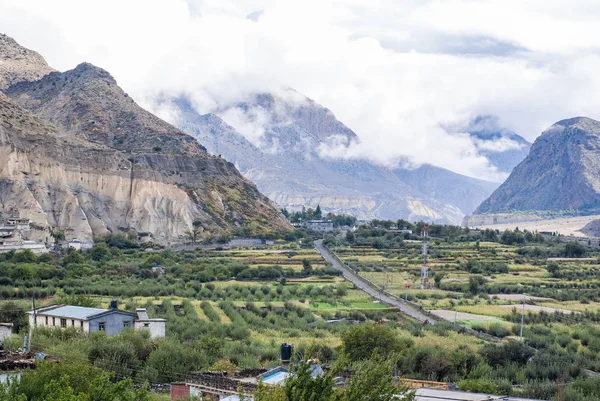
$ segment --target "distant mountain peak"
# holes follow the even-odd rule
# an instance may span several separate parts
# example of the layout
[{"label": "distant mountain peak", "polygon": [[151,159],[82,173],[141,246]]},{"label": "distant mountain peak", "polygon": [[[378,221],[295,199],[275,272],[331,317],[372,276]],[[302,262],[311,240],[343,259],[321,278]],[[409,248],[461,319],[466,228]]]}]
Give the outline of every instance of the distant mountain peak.
[{"label": "distant mountain peak", "polygon": [[40,54],[24,47],[19,44],[12,38],[4,34],[0,34],[0,90],[6,88],[15,83],[25,81],[33,81],[41,78],[50,72],[54,71]]},{"label": "distant mountain peak", "polygon": [[497,168],[499,172],[509,174],[514,167],[525,158],[531,145],[528,141],[519,135],[503,126],[497,116],[489,115],[479,115],[466,123],[454,126],[446,127],[450,132],[463,133],[469,134],[479,154],[487,158],[491,165]]},{"label": "distant mountain peak", "polygon": [[143,109],[118,86],[114,78],[106,71],[89,63],[82,63],[75,68],[65,72],[52,72],[38,81],[17,83],[4,91],[27,108],[46,119],[64,128],[66,131],[85,136],[88,140],[133,153],[143,152],[152,153],[186,153],[195,154],[207,151],[191,137],[159,118]]},{"label": "distant mountain peak", "polygon": [[116,84],[116,81],[111,74],[107,71],[88,62],[83,62],[78,65],[73,69],[66,72],[66,75],[70,77],[84,78],[91,79],[91,78],[98,79],[103,79],[111,82]]},{"label": "distant mountain peak", "polygon": [[559,121],[551,126],[547,131],[559,126],[562,127],[574,127],[586,130],[587,129],[600,129],[600,121],[598,121],[588,117],[580,116],[581,117],[576,117]]},{"label": "distant mountain peak", "polygon": [[282,148],[295,148],[299,151],[305,152],[310,151],[312,146],[322,142],[326,143],[330,140],[335,140],[336,145],[342,137],[348,145],[354,141],[358,141],[358,136],[349,128],[338,120],[331,110],[322,106],[315,101],[290,88],[284,88],[274,93],[256,93],[239,102],[234,102],[220,107],[215,111],[217,115],[256,145],[264,149]]},{"label": "distant mountain peak", "polygon": [[577,117],[559,121],[547,129],[534,142],[528,155],[513,171],[505,182],[486,200],[477,208],[476,213],[499,213],[512,211],[555,210],[563,210],[572,209],[585,211],[600,210],[600,178],[598,174],[600,163],[600,122],[586,117]]}]

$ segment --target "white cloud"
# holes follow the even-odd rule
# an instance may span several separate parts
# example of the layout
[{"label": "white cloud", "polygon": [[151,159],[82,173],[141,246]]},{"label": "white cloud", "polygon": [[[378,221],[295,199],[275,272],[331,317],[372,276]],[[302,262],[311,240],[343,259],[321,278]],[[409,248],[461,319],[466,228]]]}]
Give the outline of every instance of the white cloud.
[{"label": "white cloud", "polygon": [[[339,146],[328,150],[346,157],[362,157],[389,164],[408,158],[411,163],[429,162],[470,176],[498,180],[504,178],[477,151],[478,144],[466,135],[449,134],[443,127],[464,124],[479,115],[496,115],[503,126],[531,140],[555,121],[583,114],[600,120],[600,73],[600,3],[590,0],[563,1],[555,0],[405,0],[317,0],[296,1],[286,0],[141,0],[90,2],[71,0],[1,0],[0,5],[0,27],[27,47],[40,51],[56,69],[67,70],[86,60],[109,70],[128,93],[142,103],[150,106],[152,97],[159,92],[190,94],[199,110],[206,113],[255,91],[273,91],[290,86],[329,108],[361,137],[361,144],[344,153]],[[246,136],[261,137],[260,116],[250,121],[242,116],[229,117]],[[496,148],[513,145],[509,142],[495,144]],[[168,118],[169,110],[159,110]]]}]

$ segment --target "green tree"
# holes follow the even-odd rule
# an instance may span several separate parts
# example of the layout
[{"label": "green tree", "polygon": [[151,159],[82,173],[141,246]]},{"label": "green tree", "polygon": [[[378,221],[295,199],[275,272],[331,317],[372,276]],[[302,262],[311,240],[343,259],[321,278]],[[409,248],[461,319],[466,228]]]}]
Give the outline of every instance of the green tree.
[{"label": "green tree", "polygon": [[373,351],[371,359],[360,363],[356,363],[351,366],[353,374],[347,383],[344,390],[336,393],[335,401],[391,401],[396,399],[395,395],[403,391],[393,382],[394,378],[392,368],[396,362],[394,356],[389,356],[385,359]]},{"label": "green tree", "polygon": [[350,361],[356,361],[369,359],[375,349],[379,355],[384,356],[400,352],[413,346],[412,340],[399,337],[393,329],[386,325],[371,323],[368,323],[352,328],[342,335],[342,339],[343,349]]},{"label": "green tree", "polygon": [[111,253],[109,248],[104,244],[100,244],[95,246],[94,246],[91,251],[90,256],[92,260],[97,261],[110,260],[111,258]]},{"label": "green tree", "polygon": [[23,304],[11,301],[6,302],[0,302],[0,322],[11,323],[13,324],[13,331],[17,333],[23,329],[28,327],[28,316],[26,312],[27,308]]},{"label": "green tree", "polygon": [[585,246],[575,241],[569,241],[565,246],[564,254],[566,257],[570,257],[577,258],[582,257],[586,254],[587,250],[586,250]]},{"label": "green tree", "polygon": [[317,206],[314,212],[314,217],[317,219],[321,219],[322,217],[322,211],[319,204]]}]

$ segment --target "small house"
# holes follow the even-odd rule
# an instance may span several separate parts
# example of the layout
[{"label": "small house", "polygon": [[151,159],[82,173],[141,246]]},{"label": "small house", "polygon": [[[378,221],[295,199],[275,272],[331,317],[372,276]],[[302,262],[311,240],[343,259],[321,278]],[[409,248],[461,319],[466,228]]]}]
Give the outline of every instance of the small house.
[{"label": "small house", "polygon": [[0,343],[3,343],[5,339],[11,336],[12,335],[13,325],[12,323],[0,323]]},{"label": "small house", "polygon": [[116,334],[121,332],[128,328],[135,329],[144,329],[149,331],[152,338],[165,337],[165,319],[150,319],[147,314],[146,309],[137,309],[135,313],[130,312],[118,309],[116,305],[116,301],[112,301],[109,309],[96,308],[66,305],[53,305],[35,309],[29,312],[29,317],[30,325],[46,327],[74,328],[79,329],[87,333],[98,331],[103,331],[110,335]]}]

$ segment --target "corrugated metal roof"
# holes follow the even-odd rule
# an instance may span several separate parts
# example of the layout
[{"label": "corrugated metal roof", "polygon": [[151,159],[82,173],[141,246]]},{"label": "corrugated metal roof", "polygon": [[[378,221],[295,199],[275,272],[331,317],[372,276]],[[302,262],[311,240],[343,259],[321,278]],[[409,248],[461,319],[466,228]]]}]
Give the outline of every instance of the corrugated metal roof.
[{"label": "corrugated metal roof", "polygon": [[527,399],[509,396],[493,395],[478,393],[471,393],[459,391],[452,391],[432,389],[426,389],[424,388],[415,390],[415,401],[546,401],[542,400]]},{"label": "corrugated metal roof", "polygon": [[94,308],[89,307],[73,306],[61,306],[56,308],[45,311],[43,310],[37,312],[37,315],[47,315],[59,317],[71,318],[82,319],[86,319],[92,316],[108,311],[108,309]]}]

